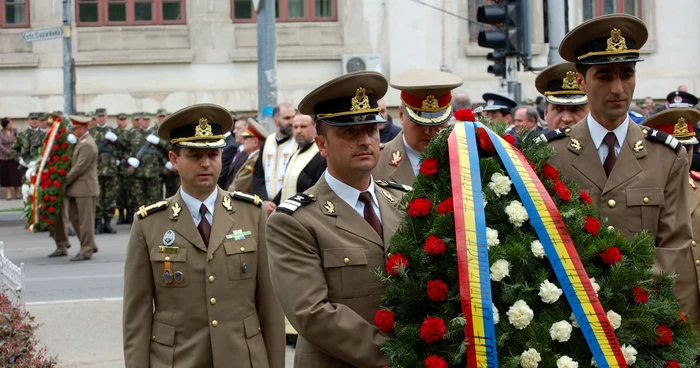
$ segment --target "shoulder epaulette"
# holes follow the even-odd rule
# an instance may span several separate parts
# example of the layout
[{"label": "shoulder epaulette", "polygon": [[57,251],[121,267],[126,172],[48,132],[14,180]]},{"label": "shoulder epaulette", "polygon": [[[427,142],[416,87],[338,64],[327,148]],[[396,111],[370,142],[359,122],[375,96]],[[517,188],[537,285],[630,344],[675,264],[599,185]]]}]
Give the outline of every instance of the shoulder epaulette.
[{"label": "shoulder epaulette", "polygon": [[380,143],[380,150],[385,148],[386,146],[386,144],[384,143]]},{"label": "shoulder epaulette", "polygon": [[151,214],[164,210],[168,207],[168,202],[167,200],[163,200],[147,206],[142,206],[138,209],[137,214],[140,219],[142,219],[146,217]]},{"label": "shoulder epaulette", "polygon": [[645,135],[646,139],[653,142],[665,144],[666,145],[676,152],[679,152],[681,145],[679,141],[671,135],[661,131],[652,128],[644,127],[642,131]]},{"label": "shoulder epaulette", "polygon": [[290,215],[294,213],[297,209],[301,207],[309,204],[315,201],[315,195],[308,195],[304,193],[298,193],[292,197],[282,202],[276,209],[278,212],[282,212]]},{"label": "shoulder epaulette", "polygon": [[690,176],[694,179],[696,180],[700,180],[700,172],[691,170],[690,172]]},{"label": "shoulder epaulette", "polygon": [[375,180],[376,184],[382,187],[394,189],[404,192],[407,192],[412,190],[413,188],[410,186],[395,182],[386,180],[385,179],[381,179],[379,180]]},{"label": "shoulder epaulette", "polygon": [[[546,142],[550,142],[556,140],[561,139],[567,136],[567,132],[563,129],[555,129],[557,130],[553,130],[546,133],[541,136]],[[570,132],[570,128],[565,128],[569,129]]]},{"label": "shoulder epaulette", "polygon": [[263,199],[262,201],[259,196],[245,193],[237,191],[234,191],[230,193],[229,192],[230,198],[250,203],[259,207],[262,207],[263,203]]}]

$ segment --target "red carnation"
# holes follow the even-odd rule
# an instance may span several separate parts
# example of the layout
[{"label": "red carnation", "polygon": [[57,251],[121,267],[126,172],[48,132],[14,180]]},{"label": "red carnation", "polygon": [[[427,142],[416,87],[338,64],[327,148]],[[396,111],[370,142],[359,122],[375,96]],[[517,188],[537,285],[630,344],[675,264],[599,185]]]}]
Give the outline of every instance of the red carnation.
[{"label": "red carnation", "polygon": [[445,360],[444,358],[438,356],[432,355],[426,358],[424,362],[425,366],[425,368],[448,368],[448,364]]},{"label": "red carnation", "polygon": [[443,281],[439,280],[432,280],[427,283],[427,294],[430,300],[436,302],[445,301],[448,293],[448,287]]},{"label": "red carnation", "polygon": [[488,134],[485,130],[484,128],[478,128],[476,129],[479,145],[483,150],[491,152],[495,151],[495,149],[491,140]]},{"label": "red carnation", "polygon": [[57,133],[55,136],[56,141],[57,140],[60,139],[60,134]]},{"label": "red carnation", "polygon": [[453,200],[451,196],[438,205],[435,211],[439,214],[445,214],[452,213],[454,210]]},{"label": "red carnation", "polygon": [[579,196],[581,200],[584,204],[589,205],[592,201],[591,197],[585,191],[581,190],[579,193]]},{"label": "red carnation", "polygon": [[431,235],[426,239],[424,247],[426,254],[431,255],[441,255],[445,253],[446,247],[445,243],[439,238],[433,235]]},{"label": "red carnation", "polygon": [[516,141],[515,137],[509,134],[506,134],[502,136],[503,139],[509,143],[509,144],[514,145]]},{"label": "red carnation", "polygon": [[54,151],[58,150],[59,147],[56,145],[54,145],[51,150]]},{"label": "red carnation", "polygon": [[46,219],[46,216],[44,215],[40,215],[40,220],[42,220],[42,221]]},{"label": "red carnation", "polygon": [[65,155],[63,157],[62,155],[62,160],[63,162],[67,162],[69,161],[69,157]]},{"label": "red carnation", "polygon": [[[54,121],[59,123],[63,120],[62,119],[61,117],[57,117]],[[64,127],[63,129],[65,129]]]},{"label": "red carnation", "polygon": [[476,118],[472,110],[468,108],[463,108],[465,109],[459,109],[455,111],[453,115],[456,120],[459,121],[476,121]]},{"label": "red carnation", "polygon": [[59,156],[52,156],[52,161],[54,162],[58,162],[60,160]]},{"label": "red carnation", "polygon": [[43,211],[44,211],[46,207],[46,206],[45,204],[41,204],[40,208],[42,212]]},{"label": "red carnation", "polygon": [[53,225],[53,221],[52,219],[48,219],[47,222],[48,225]]},{"label": "red carnation", "polygon": [[380,309],[376,311],[374,318],[375,325],[383,332],[387,334],[394,329],[395,325],[395,316],[393,312],[389,310],[385,309]]},{"label": "red carnation", "polygon": [[604,250],[603,252],[599,253],[601,260],[607,265],[611,266],[621,261],[622,255],[618,248],[613,246]]},{"label": "red carnation", "polygon": [[408,209],[408,216],[413,217],[425,216],[430,212],[432,204],[429,199],[423,198],[416,198],[409,202]]},{"label": "red carnation", "polygon": [[685,323],[686,321],[686,316],[682,311],[678,310],[677,313],[679,317],[678,321],[682,323]]},{"label": "red carnation", "polygon": [[560,180],[556,180],[553,187],[553,190],[562,201],[564,201],[568,202],[571,198],[571,193],[564,183]]},{"label": "red carnation", "polygon": [[387,273],[393,275],[398,275],[397,268],[407,268],[409,265],[407,258],[399,253],[391,255],[385,264]]},{"label": "red carnation", "polygon": [[48,210],[50,214],[51,213],[52,214],[56,212],[56,211],[55,207],[51,206],[50,206]]},{"label": "red carnation", "polygon": [[586,217],[583,228],[589,233],[594,236],[597,236],[601,225],[599,220],[596,219],[591,217]]},{"label": "red carnation", "polygon": [[431,176],[438,172],[437,166],[437,162],[438,163],[437,159],[432,157],[429,157],[424,160],[421,164],[419,169],[420,173],[426,176]]},{"label": "red carnation", "polygon": [[51,184],[51,182],[49,181],[43,181],[41,184],[42,191],[43,190],[47,190]]},{"label": "red carnation", "polygon": [[53,182],[54,187],[56,188],[60,188],[61,184],[58,180],[57,180]]},{"label": "red carnation", "polygon": [[672,360],[667,362],[665,367],[668,368],[682,368],[682,367],[676,360]]},{"label": "red carnation", "polygon": [[48,195],[44,195],[43,197],[43,201],[45,202],[49,201],[49,197]]},{"label": "red carnation", "polygon": [[36,184],[37,177],[35,176],[37,175],[32,175],[31,178],[31,184]]},{"label": "red carnation", "polygon": [[61,134],[66,133],[67,130],[66,127],[62,127],[60,130],[60,132]]},{"label": "red carnation", "polygon": [[64,142],[64,143],[61,144],[61,148],[65,150],[66,149],[68,148],[68,144]]},{"label": "red carnation", "polygon": [[52,196],[54,195],[50,196],[50,200],[53,202],[54,201],[56,201],[56,196]]},{"label": "red carnation", "polygon": [[671,344],[673,339],[672,336],[672,332],[667,326],[663,325],[658,325],[656,328],[657,338],[656,342],[658,345],[667,346]]},{"label": "red carnation", "polygon": [[41,176],[42,181],[45,181],[49,179],[49,173],[43,173]]},{"label": "red carnation", "polygon": [[51,175],[52,174],[56,172],[56,168],[53,166],[51,166],[49,172],[50,170]]},{"label": "red carnation", "polygon": [[59,171],[59,175],[61,176],[65,176],[66,172],[65,169],[60,169]]},{"label": "red carnation", "polygon": [[558,170],[550,164],[546,163],[542,168],[542,173],[543,175],[546,179],[554,181],[558,179]]},{"label": "red carnation", "polygon": [[647,292],[639,286],[636,286],[631,289],[631,291],[634,295],[635,302],[639,304],[644,304],[648,302],[649,296]]},{"label": "red carnation", "polygon": [[427,317],[424,321],[420,328],[419,336],[423,340],[428,344],[436,342],[442,339],[446,333],[447,329],[444,322],[441,318],[431,317]]}]

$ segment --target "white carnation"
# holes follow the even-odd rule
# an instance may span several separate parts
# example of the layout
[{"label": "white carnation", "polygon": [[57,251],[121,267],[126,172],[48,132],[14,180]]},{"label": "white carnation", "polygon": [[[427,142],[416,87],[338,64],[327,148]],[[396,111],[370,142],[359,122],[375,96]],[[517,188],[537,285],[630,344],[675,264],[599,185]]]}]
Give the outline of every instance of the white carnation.
[{"label": "white carnation", "polygon": [[550,328],[550,337],[554,340],[561,342],[565,342],[569,340],[573,329],[571,324],[568,322],[563,320],[553,324]]},{"label": "white carnation", "polygon": [[520,359],[520,363],[521,367],[526,368],[537,368],[541,360],[541,356],[537,350],[531,348],[522,353]]},{"label": "white carnation", "polygon": [[499,173],[494,173],[491,177],[491,181],[488,185],[491,190],[499,197],[507,194],[510,192],[512,183],[508,176],[505,176]]},{"label": "white carnation", "polygon": [[518,300],[511,306],[506,314],[507,314],[509,318],[509,322],[517,329],[521,330],[525,328],[529,325],[532,320],[534,316],[534,312],[529,307],[524,300]]},{"label": "white carnation", "polygon": [[509,276],[510,265],[508,261],[500,259],[494,262],[490,269],[491,273],[491,279],[494,281],[500,281],[505,277]]},{"label": "white carnation", "polygon": [[576,318],[573,312],[572,312],[569,319],[571,324],[574,328],[578,328],[581,326],[579,326]]},{"label": "white carnation", "polygon": [[542,244],[539,240],[536,240],[531,243],[531,250],[535,257],[542,259],[546,256],[546,254]]},{"label": "white carnation", "polygon": [[590,278],[590,281],[595,292],[598,293],[600,289],[600,285],[597,283],[596,282],[595,278]]},{"label": "white carnation", "polygon": [[22,197],[24,202],[27,202],[28,197],[31,192],[30,191],[30,186],[27,184],[23,184],[21,187]]},{"label": "white carnation", "polygon": [[563,291],[554,284],[546,280],[540,284],[540,290],[538,295],[541,297],[542,301],[546,303],[551,304],[555,303],[560,297],[562,295]]},{"label": "white carnation", "polygon": [[494,324],[498,324],[500,321],[500,317],[499,312],[495,304],[492,304],[493,312],[493,318]]},{"label": "white carnation", "polygon": [[557,360],[557,368],[578,368],[579,364],[569,357],[565,355],[566,356],[563,356]]},{"label": "white carnation", "polygon": [[621,350],[624,356],[625,360],[628,365],[633,365],[636,361],[637,350],[633,347],[628,345],[623,344],[621,347]]},{"label": "white carnation", "polygon": [[498,231],[487,227],[486,230],[486,235],[488,248],[495,246],[500,244],[500,240],[498,238]]},{"label": "white carnation", "polygon": [[612,310],[611,310],[606,313],[609,320],[614,330],[618,329],[621,325],[621,316],[614,311]]},{"label": "white carnation", "polygon": [[520,201],[514,200],[504,209],[509,218],[509,221],[517,227],[520,227],[525,221],[530,220],[526,210]]}]

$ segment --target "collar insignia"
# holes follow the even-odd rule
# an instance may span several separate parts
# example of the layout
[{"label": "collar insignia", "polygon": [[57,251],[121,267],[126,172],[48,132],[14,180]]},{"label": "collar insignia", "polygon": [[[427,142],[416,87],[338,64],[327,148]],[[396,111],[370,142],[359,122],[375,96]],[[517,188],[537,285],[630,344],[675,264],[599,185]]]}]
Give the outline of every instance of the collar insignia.
[{"label": "collar insignia", "polygon": [[644,148],[643,145],[643,141],[641,140],[637,140],[639,141],[636,141],[633,148],[634,152],[638,153],[639,152]]},{"label": "collar insignia", "polygon": [[334,204],[330,201],[326,201],[325,205],[324,203],[324,208],[329,214],[333,214],[335,213],[335,209]]},{"label": "collar insignia", "polygon": [[229,213],[233,211],[233,207],[232,203],[231,198],[230,196],[224,196],[222,202],[223,207],[229,212]]},{"label": "collar insignia", "polygon": [[392,152],[392,158],[390,164],[391,165],[397,167],[401,161],[402,159],[402,157],[400,151],[396,150],[398,151]]},{"label": "collar insignia", "polygon": [[388,200],[393,203],[396,201],[396,198],[389,192],[383,189],[382,188],[382,193],[387,199]]},{"label": "collar insignia", "polygon": [[576,150],[579,151],[583,150],[582,149],[582,147],[580,143],[577,139],[573,138],[571,138],[570,141],[570,146]]},{"label": "collar insignia", "polygon": [[177,202],[171,207],[172,213],[172,218],[177,219],[179,216],[182,209],[182,207]]}]

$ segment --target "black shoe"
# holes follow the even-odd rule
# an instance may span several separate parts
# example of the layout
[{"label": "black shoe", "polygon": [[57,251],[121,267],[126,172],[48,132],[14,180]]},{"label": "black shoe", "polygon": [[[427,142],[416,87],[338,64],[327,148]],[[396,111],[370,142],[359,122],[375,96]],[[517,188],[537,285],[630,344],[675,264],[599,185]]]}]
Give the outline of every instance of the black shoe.
[{"label": "black shoe", "polygon": [[116,224],[119,225],[127,223],[126,217],[125,216],[122,210],[120,208],[119,212],[119,216],[117,221]]},{"label": "black shoe", "polygon": [[111,218],[105,218],[103,224],[103,233],[108,234],[116,234],[117,232],[116,230],[111,227]]},{"label": "black shoe", "polygon": [[47,256],[50,258],[67,256],[67,251],[55,250],[55,251]]},{"label": "black shoe", "polygon": [[70,259],[70,261],[82,261],[91,260],[91,258],[89,257],[87,257],[81,254],[77,254],[76,256]]},{"label": "black shoe", "polygon": [[131,212],[127,212],[126,221],[125,223],[128,224],[132,224],[133,222],[133,213]]},{"label": "black shoe", "polygon": [[95,222],[95,233],[96,235],[104,233],[103,232],[103,224],[101,219],[96,219]]}]

